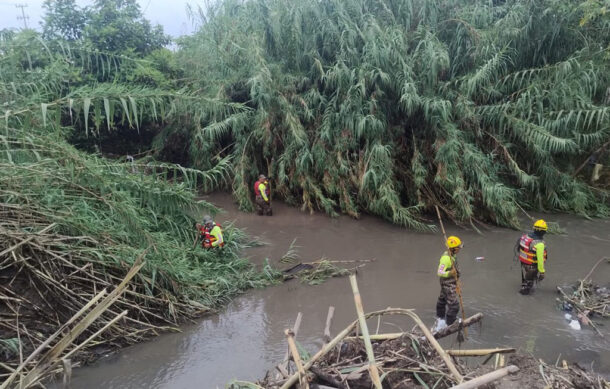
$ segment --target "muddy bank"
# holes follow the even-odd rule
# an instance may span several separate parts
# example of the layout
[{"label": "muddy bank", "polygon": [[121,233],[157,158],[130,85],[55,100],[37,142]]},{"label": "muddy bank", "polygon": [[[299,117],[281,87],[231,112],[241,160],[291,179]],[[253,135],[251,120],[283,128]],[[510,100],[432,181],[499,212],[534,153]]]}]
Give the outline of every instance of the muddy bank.
[{"label": "muddy bank", "polygon": [[[254,290],[230,304],[221,314],[184,328],[183,333],[164,335],[150,342],[132,347],[97,364],[74,372],[74,387],[138,388],[159,388],[222,387],[232,378],[256,380],[277,362],[277,355],[283,355],[285,346],[284,329],[291,327],[298,311],[304,314],[298,341],[313,351],[320,347],[327,306],[336,306],[333,330],[341,329],[354,318],[353,297],[345,279],[332,279],[321,285],[312,288],[296,281],[263,290]],[[567,236],[548,236],[549,254],[547,277],[533,296],[522,296],[517,293],[520,281],[519,268],[512,261],[512,249],[519,232],[494,227],[481,235],[449,226],[447,233],[459,235],[466,243],[460,256],[466,313],[483,312],[485,317],[482,327],[472,329],[464,348],[504,346],[514,347],[553,363],[558,357],[583,364],[605,374],[610,374],[610,334],[607,326],[600,328],[606,338],[601,338],[591,330],[573,331],[554,305],[557,285],[568,284],[585,275],[600,257],[607,255],[610,244],[610,221],[588,220],[570,216],[546,216],[550,220],[560,222]],[[367,311],[396,306],[413,308],[428,323],[432,324],[435,303],[439,288],[435,273],[438,258],[442,250],[442,240],[439,235],[413,233],[370,217],[357,221],[344,217],[331,219],[323,215],[311,215],[278,203],[274,204],[274,217],[263,217],[238,212],[227,195],[217,194],[207,198],[227,211],[217,217],[221,222],[235,220],[236,225],[270,244],[247,252],[253,261],[261,263],[265,257],[278,260],[296,237],[301,259],[307,262],[324,256],[334,259],[377,259],[360,271],[358,280]],[[382,321],[380,331],[394,331],[411,328],[410,322],[392,319]],[[610,270],[603,266],[593,276],[594,281],[610,280]],[[454,338],[443,341],[445,346],[453,347]],[[475,262],[476,256],[485,256],[485,262]]]}]

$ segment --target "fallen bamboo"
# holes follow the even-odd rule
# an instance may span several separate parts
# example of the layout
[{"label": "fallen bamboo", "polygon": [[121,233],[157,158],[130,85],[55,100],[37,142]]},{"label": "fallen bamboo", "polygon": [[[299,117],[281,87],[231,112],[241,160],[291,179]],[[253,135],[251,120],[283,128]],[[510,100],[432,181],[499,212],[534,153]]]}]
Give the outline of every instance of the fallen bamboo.
[{"label": "fallen bamboo", "polygon": [[464,328],[478,322],[482,319],[483,315],[482,313],[478,313],[464,320],[460,325],[457,321],[441,330],[434,333],[434,338],[439,339],[445,337],[459,331],[461,327]]},{"label": "fallen bamboo", "polygon": [[471,380],[452,387],[454,389],[473,389],[483,385],[485,385],[495,381],[509,374],[513,374],[519,371],[518,366],[510,365],[475,378]]},{"label": "fallen bamboo", "polygon": [[483,349],[461,350],[446,350],[447,354],[454,356],[485,356],[493,354],[508,353],[516,352],[516,348],[495,348],[493,349]]},{"label": "fallen bamboo", "polygon": [[367,355],[369,367],[369,373],[372,381],[376,388],[377,389],[382,389],[382,387],[377,368],[371,342],[369,335],[368,328],[364,314],[361,296],[357,284],[356,276],[352,274],[349,276],[350,282],[354,296],[354,299],[358,317],[359,324],[361,329]]},{"label": "fallen bamboo", "polygon": [[13,251],[24,244],[29,242],[38,236],[44,233],[53,228],[57,225],[56,223],[52,223],[38,232],[34,233],[29,237],[20,241],[20,242],[11,247],[6,249],[1,252],[0,253],[0,257],[1,257],[8,253]]},{"label": "fallen bamboo", "polygon": [[62,326],[35,350],[18,366],[4,383],[0,387],[0,389],[6,389],[25,367],[53,341],[56,337],[60,335],[87,310],[106,294],[106,288],[99,293],[76,313]]},{"label": "fallen bamboo", "polygon": [[309,389],[309,385],[308,381],[307,376],[303,367],[302,363],[294,338],[294,333],[291,329],[286,329],[285,332],[292,357],[297,369],[299,377],[299,383],[302,388]]},{"label": "fallen bamboo", "polygon": [[[61,361],[59,357],[64,350],[85,330],[117,300],[120,296],[130,281],[139,271],[145,265],[141,261],[143,254],[136,262],[119,285],[94,307],[77,323],[51,348],[36,362],[31,370],[20,381],[20,387],[26,388],[39,381],[46,371],[52,369],[54,365]],[[0,389],[4,389],[10,386],[19,372],[24,369],[28,362],[33,360],[34,357],[44,349],[41,345],[25,362],[21,364],[11,376],[0,387]],[[72,323],[105,294],[105,290],[97,295],[64,325],[61,330],[65,329],[69,323]],[[49,338],[54,339],[62,332],[58,331]],[[48,340],[44,343],[45,347],[52,342]]]},{"label": "fallen bamboo", "polygon": [[[338,334],[327,344],[308,360],[308,361],[303,367],[306,372],[321,358],[333,349],[337,344],[348,336],[354,329],[358,323],[358,319],[350,324]],[[404,315],[419,319],[419,318],[411,309],[393,308],[388,308],[383,310],[371,312],[365,315],[365,319],[376,317],[382,315]],[[284,382],[280,389],[290,389],[298,380],[298,373],[295,373]],[[461,376],[458,371],[459,381],[461,381]],[[448,362],[452,365],[455,370],[455,367],[451,361]],[[434,341],[438,346],[438,342],[433,338]],[[426,331],[429,333],[426,327]]]}]

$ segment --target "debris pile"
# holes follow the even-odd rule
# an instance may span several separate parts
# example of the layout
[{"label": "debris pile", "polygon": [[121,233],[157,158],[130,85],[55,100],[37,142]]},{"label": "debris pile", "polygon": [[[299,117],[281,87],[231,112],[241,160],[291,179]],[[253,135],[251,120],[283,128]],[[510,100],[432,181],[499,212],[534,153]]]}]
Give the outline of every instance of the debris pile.
[{"label": "debris pile", "polygon": [[[296,339],[302,316],[299,312],[294,328],[285,332],[289,344],[284,361],[257,383],[234,381],[227,386],[232,389],[254,388],[259,389],[322,388],[326,389],[439,388],[512,388],[516,387],[541,388],[591,388],[610,389],[610,383],[603,378],[588,372],[576,364],[570,365],[564,360],[561,365],[549,365],[528,355],[516,354],[514,348],[500,348],[469,350],[445,350],[436,340],[461,331],[466,327],[481,320],[481,313],[468,318],[462,323],[457,322],[436,333],[431,333],[414,311],[409,309],[392,308],[364,314],[355,276],[351,275],[352,288],[359,318],[331,339],[330,328],[335,307],[330,307],[324,332],[324,346],[315,354],[310,356],[299,347]],[[370,334],[365,320],[388,315],[404,315],[412,318],[416,325],[412,331],[390,334]],[[465,358],[479,358],[481,363],[465,363]]]},{"label": "debris pile", "polygon": [[579,325],[592,327],[601,335],[596,323],[593,321],[596,319],[606,318],[610,317],[610,284],[603,286],[595,284],[589,280],[590,276],[600,263],[610,260],[607,258],[601,258],[591,270],[587,276],[572,285],[562,287],[558,286],[557,290],[560,295],[557,299],[560,309],[567,312],[566,319],[579,322]]}]

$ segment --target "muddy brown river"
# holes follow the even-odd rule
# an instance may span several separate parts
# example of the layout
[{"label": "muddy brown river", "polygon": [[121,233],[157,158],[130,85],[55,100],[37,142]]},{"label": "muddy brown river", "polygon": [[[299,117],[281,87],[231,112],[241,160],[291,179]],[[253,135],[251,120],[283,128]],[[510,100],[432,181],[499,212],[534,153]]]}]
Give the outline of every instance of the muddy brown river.
[{"label": "muddy brown river", "polygon": [[[91,366],[74,370],[72,383],[74,388],[221,388],[232,379],[257,380],[283,357],[286,347],[283,330],[292,326],[298,312],[304,313],[297,340],[311,353],[320,349],[327,311],[330,304],[336,308],[332,329],[334,335],[357,317],[348,278],[334,278],[319,286],[305,285],[296,280],[261,290],[252,290],[235,300],[223,311],[182,329],[182,333],[165,334],[149,342],[137,345],[105,358]],[[545,215],[545,219],[559,222],[567,234],[546,236],[549,253],[547,276],[533,296],[523,296],[517,293],[520,282],[519,265],[513,261],[513,246],[520,232],[493,226],[480,234],[449,225],[447,233],[457,235],[466,243],[459,256],[462,275],[464,303],[467,316],[481,311],[484,315],[483,324],[469,329],[469,339],[460,347],[477,348],[496,346],[516,347],[554,364],[559,358],[578,363],[610,376],[610,322],[601,328],[603,339],[588,327],[578,331],[570,329],[563,313],[556,308],[556,285],[563,285],[585,276],[599,258],[610,255],[610,221],[585,219],[566,215]],[[355,220],[345,217],[332,219],[320,214],[311,215],[279,203],[274,204],[274,217],[265,217],[239,212],[228,195],[216,194],[205,198],[226,210],[215,219],[223,223],[234,220],[237,226],[266,242],[266,246],[250,249],[244,254],[257,264],[267,257],[275,264],[296,237],[300,261],[307,262],[324,257],[336,260],[354,260],[375,259],[359,271],[358,280],[366,312],[391,307],[414,308],[426,323],[432,325],[439,286],[435,272],[443,246],[442,235],[411,232],[370,216]],[[382,319],[378,331],[395,332],[412,328],[413,324],[405,319],[393,318]],[[609,283],[610,266],[602,263],[592,277],[598,283]],[[444,346],[458,347],[453,336],[443,341]],[[371,333],[377,330],[377,320],[369,323]],[[482,263],[474,260],[479,256],[486,257]]]}]

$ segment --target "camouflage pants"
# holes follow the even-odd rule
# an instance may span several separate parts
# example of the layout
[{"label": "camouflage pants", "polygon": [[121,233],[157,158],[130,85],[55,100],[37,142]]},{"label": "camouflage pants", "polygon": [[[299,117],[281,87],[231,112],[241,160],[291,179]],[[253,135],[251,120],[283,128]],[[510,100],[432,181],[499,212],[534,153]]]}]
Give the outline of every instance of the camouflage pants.
[{"label": "camouflage pants", "polygon": [[436,306],[436,316],[442,319],[445,318],[447,325],[451,325],[456,320],[459,309],[459,302],[457,292],[457,283],[454,277],[447,278],[440,278],[441,291]]},{"label": "camouflage pants", "polygon": [[537,265],[532,265],[521,263],[521,270],[522,280],[520,294],[529,294],[532,289],[533,289],[536,278],[537,280],[538,272]]},{"label": "camouflage pants", "polygon": [[257,195],[255,201],[257,209],[257,213],[260,215],[266,215],[271,216],[272,214],[272,210],[269,202],[265,201],[264,200],[261,195]]}]

